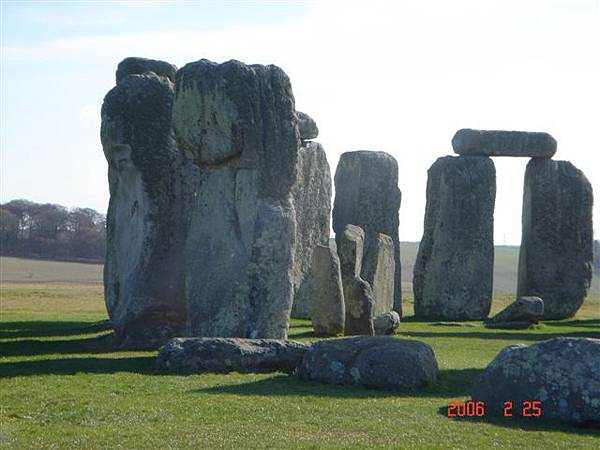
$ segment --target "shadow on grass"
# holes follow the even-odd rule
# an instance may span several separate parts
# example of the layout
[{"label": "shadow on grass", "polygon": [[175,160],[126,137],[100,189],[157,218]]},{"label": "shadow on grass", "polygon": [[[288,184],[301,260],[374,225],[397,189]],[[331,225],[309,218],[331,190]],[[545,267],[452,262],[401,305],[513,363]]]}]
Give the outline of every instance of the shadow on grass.
[{"label": "shadow on grass", "polygon": [[600,319],[572,319],[574,320],[558,321],[545,321],[544,323],[551,326],[572,327],[585,327],[600,328]]},{"label": "shadow on grass", "polygon": [[18,321],[14,322],[0,322],[0,338],[24,338],[43,337],[66,336],[93,333],[110,329],[110,325],[109,321],[104,321],[92,323],[81,321]]},{"label": "shadow on grass", "polygon": [[30,356],[56,354],[81,354],[88,353],[95,354],[122,351],[117,345],[113,333],[103,335],[78,339],[60,340],[20,340],[0,343],[0,357],[19,356]]},{"label": "shadow on grass", "polygon": [[537,333],[525,332],[517,330],[510,332],[494,332],[462,331],[457,330],[452,332],[445,332],[407,331],[398,333],[396,335],[417,338],[438,338],[442,337],[455,338],[470,338],[493,339],[532,341],[539,341],[546,340],[558,337],[575,337],[600,338],[600,332],[591,331],[573,332],[551,333],[541,332]]},{"label": "shadow on grass", "polygon": [[527,431],[555,431],[585,435],[600,436],[600,429],[591,426],[585,427],[570,425],[553,420],[543,420],[539,418],[507,417],[495,416],[486,414],[484,417],[448,417],[448,406],[444,406],[438,409],[439,414],[451,420],[459,422],[484,423],[491,424],[508,428],[519,429]]},{"label": "shadow on grass", "polygon": [[474,380],[483,369],[461,369],[459,370],[441,370],[438,382],[435,386],[421,391],[402,392],[398,391],[368,389],[360,386],[337,386],[303,381],[296,377],[283,375],[278,375],[271,378],[239,384],[214,386],[205,388],[191,390],[190,393],[205,393],[219,395],[223,394],[257,396],[304,396],[350,398],[412,397],[435,397],[450,398],[466,396]]},{"label": "shadow on grass", "polygon": [[11,378],[27,376],[44,375],[50,374],[57,375],[71,375],[81,373],[95,373],[110,374],[120,372],[129,372],[150,375],[154,375],[158,374],[155,365],[155,356],[144,356],[142,357],[116,358],[92,358],[94,357],[34,360],[13,362],[0,364],[0,378]]}]

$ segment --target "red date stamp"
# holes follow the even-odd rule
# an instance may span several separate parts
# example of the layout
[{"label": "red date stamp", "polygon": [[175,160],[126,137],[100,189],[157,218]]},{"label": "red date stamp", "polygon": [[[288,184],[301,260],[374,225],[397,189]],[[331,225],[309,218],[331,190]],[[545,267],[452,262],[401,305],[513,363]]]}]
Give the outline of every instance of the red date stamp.
[{"label": "red date stamp", "polygon": [[[486,417],[487,407],[485,401],[460,401],[458,402],[450,402],[447,411],[447,417]],[[538,400],[532,400],[528,401],[524,401],[519,405],[515,405],[513,401],[506,401],[501,414],[505,417],[512,417],[515,415],[525,417],[540,417],[542,414],[542,402]]]}]

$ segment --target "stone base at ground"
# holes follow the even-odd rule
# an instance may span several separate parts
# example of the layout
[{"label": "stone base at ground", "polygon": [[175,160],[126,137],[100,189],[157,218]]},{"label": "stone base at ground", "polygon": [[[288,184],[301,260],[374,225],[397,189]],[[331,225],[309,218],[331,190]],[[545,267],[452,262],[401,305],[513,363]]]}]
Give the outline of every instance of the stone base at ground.
[{"label": "stone base at ground", "polygon": [[298,373],[301,379],[320,383],[339,385],[357,385],[369,388],[408,391],[420,389],[433,385],[437,381],[438,367],[433,351],[429,345],[418,341],[404,340],[383,336],[358,336],[354,337],[324,340],[314,343],[305,355]]},{"label": "stone base at ground", "polygon": [[496,323],[522,321],[536,323],[540,320],[544,312],[544,303],[542,299],[538,297],[519,297],[517,300],[509,305],[504,309],[488,320],[489,323]]},{"label": "stone base at ground", "polygon": [[486,401],[486,415],[502,415],[505,402],[513,401],[513,415],[522,415],[522,407],[524,403],[536,400],[541,402],[542,416],[535,420],[557,420],[580,425],[600,425],[600,339],[578,338],[556,338],[527,346],[522,344],[510,346],[501,351],[488,366],[472,387],[471,394],[473,401]]},{"label": "stone base at ground", "polygon": [[160,369],[177,373],[222,373],[237,372],[241,373],[258,372],[282,372],[293,373],[301,363],[303,357],[310,344],[291,341],[271,339],[212,338],[174,338],[164,346],[157,358],[157,364]]}]

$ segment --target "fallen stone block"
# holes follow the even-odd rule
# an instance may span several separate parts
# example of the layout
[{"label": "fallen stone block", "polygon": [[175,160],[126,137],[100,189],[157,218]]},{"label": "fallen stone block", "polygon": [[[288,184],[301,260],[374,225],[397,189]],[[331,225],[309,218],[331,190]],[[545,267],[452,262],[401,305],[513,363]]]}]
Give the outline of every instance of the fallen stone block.
[{"label": "fallen stone block", "polygon": [[157,358],[157,366],[162,370],[178,373],[222,373],[237,372],[241,373],[260,372],[281,372],[292,373],[298,368],[306,351],[310,347],[310,343],[302,343],[293,341],[270,339],[214,338],[174,338],[163,347]]},{"label": "fallen stone block", "polygon": [[301,379],[320,383],[338,385],[357,385],[369,388],[407,391],[423,389],[434,384],[437,380],[438,366],[434,353],[428,344],[418,341],[398,339],[387,336],[358,336],[354,337],[324,340],[314,343],[306,353],[298,373]]}]

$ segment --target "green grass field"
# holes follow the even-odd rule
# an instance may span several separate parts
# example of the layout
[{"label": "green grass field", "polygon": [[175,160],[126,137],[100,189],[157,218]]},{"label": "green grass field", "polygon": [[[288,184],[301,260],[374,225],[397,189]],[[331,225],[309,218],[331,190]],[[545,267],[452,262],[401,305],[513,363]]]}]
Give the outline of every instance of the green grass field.
[{"label": "green grass field", "polygon": [[[475,328],[436,327],[411,319],[412,301],[410,294],[405,295],[406,318],[400,328],[398,339],[419,339],[432,345],[441,368],[438,385],[426,391],[417,393],[399,393],[310,384],[282,374],[250,374],[171,376],[155,371],[154,360],[157,352],[122,352],[114,348],[104,321],[106,317],[100,284],[4,282],[0,292],[2,303],[0,330],[0,391],[1,395],[0,448],[44,449],[71,448],[75,449],[284,448],[489,448],[508,449],[599,448],[600,431],[514,418],[476,420],[447,418],[445,409],[449,401],[465,400],[475,378],[497,353],[508,345],[521,342],[530,343],[562,335],[600,337],[600,296],[589,297],[575,319],[544,323],[534,330],[506,331]],[[301,340],[314,339],[308,322],[294,321],[289,338]],[[495,296],[494,311],[512,301],[512,295]]]}]

